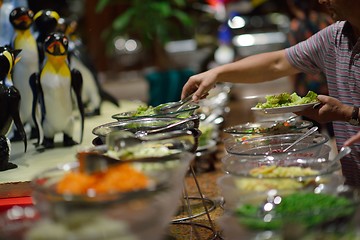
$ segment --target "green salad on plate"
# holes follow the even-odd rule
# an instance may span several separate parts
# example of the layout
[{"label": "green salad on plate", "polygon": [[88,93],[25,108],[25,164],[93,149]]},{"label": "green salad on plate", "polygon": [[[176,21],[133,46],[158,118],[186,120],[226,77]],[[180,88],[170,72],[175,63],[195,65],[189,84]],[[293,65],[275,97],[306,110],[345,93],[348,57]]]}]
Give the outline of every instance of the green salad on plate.
[{"label": "green salad on plate", "polygon": [[266,102],[261,103],[257,103],[256,108],[262,108],[260,109],[271,108],[293,106],[318,102],[317,96],[319,95],[312,91],[309,91],[304,97],[300,97],[296,92],[289,94],[291,93],[282,93],[275,95],[269,95],[265,96]]}]

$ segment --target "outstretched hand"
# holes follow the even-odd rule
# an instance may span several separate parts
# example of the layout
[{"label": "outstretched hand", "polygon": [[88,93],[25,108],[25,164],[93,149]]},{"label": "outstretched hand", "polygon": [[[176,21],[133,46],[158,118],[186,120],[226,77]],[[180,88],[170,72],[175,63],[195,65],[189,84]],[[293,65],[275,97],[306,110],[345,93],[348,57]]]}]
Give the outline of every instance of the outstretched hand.
[{"label": "outstretched hand", "polygon": [[209,91],[216,86],[216,75],[217,75],[215,70],[211,70],[204,72],[190,77],[182,89],[181,98],[182,99],[191,94],[192,93],[194,93],[193,98],[193,102],[197,102],[201,99],[206,97],[207,96]]}]

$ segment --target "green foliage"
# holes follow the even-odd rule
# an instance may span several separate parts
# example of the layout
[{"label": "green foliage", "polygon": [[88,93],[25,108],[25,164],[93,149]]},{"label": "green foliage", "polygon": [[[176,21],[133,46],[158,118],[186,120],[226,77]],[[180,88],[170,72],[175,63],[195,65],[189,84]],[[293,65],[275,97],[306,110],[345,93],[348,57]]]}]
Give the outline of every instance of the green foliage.
[{"label": "green foliage", "polygon": [[98,0],[96,8],[96,12],[102,12],[105,8],[113,6],[123,6],[125,10],[114,19],[111,26],[103,32],[109,44],[115,36],[127,36],[134,37],[142,41],[146,46],[151,46],[152,41],[156,41],[157,43],[164,44],[168,41],[176,38],[178,34],[183,34],[183,32],[178,28],[183,27],[190,30],[193,25],[193,20],[186,8],[186,0]]}]

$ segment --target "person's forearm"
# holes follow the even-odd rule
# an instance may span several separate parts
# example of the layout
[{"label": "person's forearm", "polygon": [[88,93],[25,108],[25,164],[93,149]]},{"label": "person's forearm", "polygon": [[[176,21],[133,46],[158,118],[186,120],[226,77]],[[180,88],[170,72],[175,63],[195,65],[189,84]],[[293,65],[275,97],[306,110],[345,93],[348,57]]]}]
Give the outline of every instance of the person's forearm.
[{"label": "person's forearm", "polygon": [[230,64],[224,65],[219,67],[214,70],[217,75],[218,82],[248,83],[255,83],[267,81],[275,79],[289,75],[299,72],[299,71],[290,65],[285,56],[285,50],[281,50],[279,51],[259,54],[248,57]]}]

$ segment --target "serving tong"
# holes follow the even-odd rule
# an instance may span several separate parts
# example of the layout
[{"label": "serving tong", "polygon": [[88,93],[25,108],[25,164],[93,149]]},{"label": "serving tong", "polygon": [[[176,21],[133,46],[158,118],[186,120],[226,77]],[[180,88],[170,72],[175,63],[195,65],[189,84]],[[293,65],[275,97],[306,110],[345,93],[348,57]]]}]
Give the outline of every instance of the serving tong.
[{"label": "serving tong", "polygon": [[158,128],[154,129],[144,130],[139,130],[134,133],[134,134],[136,138],[141,138],[149,134],[152,134],[162,132],[166,130],[170,130],[175,127],[178,126],[179,126],[188,122],[193,121],[198,119],[198,116],[193,116],[186,118],[176,122],[163,127]]},{"label": "serving tong", "polygon": [[176,112],[180,110],[185,106],[192,101],[192,98],[195,92],[180,100],[176,102],[171,102],[157,110],[160,112],[165,113]]},{"label": "serving tong", "polygon": [[114,158],[95,151],[84,151],[77,153],[77,157],[79,164],[79,170],[84,173],[89,174],[99,173],[107,171],[111,166],[127,163],[137,163],[135,162],[150,163],[170,161],[175,159],[179,159],[180,152],[159,157],[147,157],[137,158],[129,160],[124,160],[120,158]]}]

